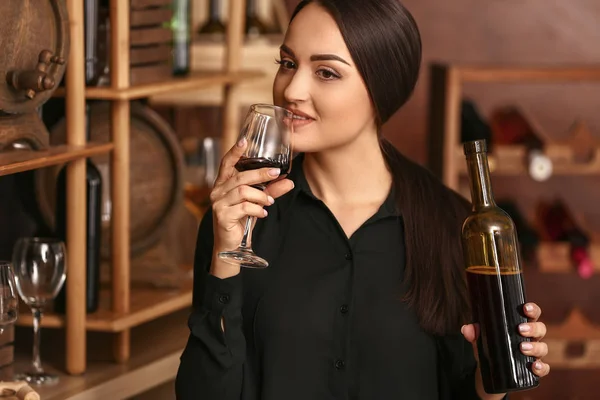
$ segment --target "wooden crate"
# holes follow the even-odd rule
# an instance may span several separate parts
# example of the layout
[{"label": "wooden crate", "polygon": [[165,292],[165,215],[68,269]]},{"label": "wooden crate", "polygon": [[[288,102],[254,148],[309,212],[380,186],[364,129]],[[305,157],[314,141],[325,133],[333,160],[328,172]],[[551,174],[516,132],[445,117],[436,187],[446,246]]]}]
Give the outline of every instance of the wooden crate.
[{"label": "wooden crate", "polygon": [[130,84],[134,85],[164,80],[172,75],[171,56],[173,34],[170,25],[172,14],[172,0],[131,0],[130,23]]}]

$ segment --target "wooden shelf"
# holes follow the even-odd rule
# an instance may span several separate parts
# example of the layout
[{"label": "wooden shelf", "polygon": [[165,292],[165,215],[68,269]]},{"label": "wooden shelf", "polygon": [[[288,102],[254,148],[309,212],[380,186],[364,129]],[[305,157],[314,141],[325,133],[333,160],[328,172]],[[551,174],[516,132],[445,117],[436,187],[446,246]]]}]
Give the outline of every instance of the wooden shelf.
[{"label": "wooden shelf", "polygon": [[102,144],[90,143],[83,146],[75,146],[63,145],[52,147],[50,149],[42,151],[17,150],[0,154],[0,176],[12,174],[60,164],[78,159],[104,154],[112,151],[114,147],[113,143],[104,143]]},{"label": "wooden shelf", "polygon": [[[90,99],[115,100],[133,100],[171,92],[179,92],[216,86],[235,84],[241,82],[261,78],[264,74],[258,71],[241,71],[232,73],[218,72],[192,72],[188,77],[174,77],[168,80],[164,81],[133,86],[121,89],[115,89],[111,87],[88,87],[85,91],[85,98]],[[55,91],[54,96],[60,97],[64,96],[65,92],[63,88],[60,88]]]},{"label": "wooden shelf", "polygon": [[600,66],[566,66],[562,67],[526,66],[484,66],[452,65],[451,70],[456,72],[459,78],[464,82],[476,82],[499,83],[513,82],[526,83],[544,82],[548,83],[555,82],[561,82],[600,81]]},{"label": "wooden shelf", "polygon": [[[131,289],[131,297],[130,312],[124,313],[116,313],[110,310],[110,289],[101,289],[101,298],[99,310],[92,314],[87,315],[85,328],[89,331],[112,332],[120,332],[182,309],[192,305],[192,282],[190,278],[180,289],[139,288],[134,286]],[[46,328],[62,328],[65,324],[65,316],[46,312],[42,319],[42,326]],[[33,319],[27,308],[18,317],[17,326],[32,326]]]},{"label": "wooden shelf", "polygon": [[[562,145],[548,145],[545,150],[545,154],[553,163],[553,176],[571,176],[582,175],[580,176],[600,175],[600,150],[596,151],[596,155],[591,161],[584,163],[577,163],[573,161],[573,152],[570,147]],[[526,156],[526,148],[521,146],[495,146],[492,153],[488,156],[490,163],[490,171],[493,176],[514,176],[527,175]],[[467,174],[465,158],[462,146],[456,146],[456,155],[458,172],[463,176]]]},{"label": "wooden shelf", "polygon": [[[536,254],[541,271],[548,273],[570,273],[575,269],[570,260],[570,245],[567,243],[553,243],[541,242],[538,247]],[[596,274],[600,274],[600,244],[596,241],[589,246],[589,256],[594,266],[594,270]]]},{"label": "wooden shelf", "polygon": [[[62,347],[64,342],[64,332],[56,330],[43,332],[41,349],[44,368],[59,376],[59,384],[34,388],[40,395],[43,400],[123,399],[141,394],[175,378],[179,364],[179,359],[189,335],[189,329],[187,325],[188,311],[180,311],[132,329],[131,334],[131,358],[126,362],[119,364],[110,359],[112,342],[103,334],[90,334],[87,346],[89,360],[85,374],[76,376],[65,374],[62,369],[64,354]],[[31,362],[31,329],[19,328],[19,342],[15,351],[14,371],[19,372],[28,368]]]}]

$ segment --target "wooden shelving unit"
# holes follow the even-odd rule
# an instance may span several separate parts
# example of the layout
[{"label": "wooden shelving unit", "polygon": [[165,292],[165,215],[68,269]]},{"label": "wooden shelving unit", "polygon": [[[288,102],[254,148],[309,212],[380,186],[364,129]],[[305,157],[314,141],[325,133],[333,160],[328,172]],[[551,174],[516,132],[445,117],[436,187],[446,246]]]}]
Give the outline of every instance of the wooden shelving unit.
[{"label": "wooden shelving unit", "polygon": [[[110,359],[110,344],[103,333],[90,333],[89,340],[88,364],[85,375],[75,376],[64,373],[61,363],[63,357],[61,346],[53,346],[51,344],[64,341],[64,331],[54,330],[42,334],[42,347],[44,368],[59,376],[60,381],[58,385],[39,386],[34,388],[44,400],[124,399],[141,394],[175,378],[182,349],[185,345],[189,332],[186,323],[188,312],[181,310],[132,328],[132,343],[130,359],[123,363],[117,364]],[[15,350],[15,362],[13,368],[16,372],[26,370],[31,364],[31,332],[17,327],[22,342]]]},{"label": "wooden shelving unit", "polygon": [[[85,95],[87,99],[107,100],[133,100],[168,93],[173,95],[178,92],[212,88],[219,86],[236,84],[260,78],[264,75],[258,71],[240,71],[238,72],[192,72],[189,76],[178,78],[174,77],[163,82],[132,86],[123,88],[99,87],[90,87],[85,89]],[[66,91],[57,89],[54,96],[64,96]]]},{"label": "wooden shelving unit", "polygon": [[[184,286],[178,289],[131,288],[131,300],[129,312],[123,313],[113,312],[110,303],[110,288],[105,288],[101,290],[99,310],[86,318],[86,330],[104,332],[119,332],[139,325],[187,307],[191,304],[192,296],[191,282],[187,282]],[[52,313],[45,313],[42,322],[42,327],[53,328],[61,328],[65,326],[65,316]],[[33,318],[29,312],[23,309],[18,322],[18,326],[32,326]]]},{"label": "wooden shelving unit", "polygon": [[[589,81],[600,82],[600,67],[544,67],[536,68],[503,66],[505,67],[434,64],[431,68],[430,104],[429,117],[430,127],[429,168],[439,176],[446,185],[455,190],[459,190],[459,180],[464,171],[464,157],[460,144],[460,111],[463,85],[467,83],[556,83]],[[556,174],[575,175],[600,175],[600,154],[591,163],[582,165],[560,165]],[[493,173],[511,175],[523,174],[524,170],[520,166],[497,162],[505,169]],[[564,146],[549,144],[548,156],[563,155],[570,150]],[[524,154],[525,149],[511,146],[495,149],[496,153],[511,153],[512,158],[519,153]]]},{"label": "wooden shelving unit", "polygon": [[[237,85],[245,81],[260,78],[262,73],[240,70],[244,20],[245,0],[230,0],[223,71],[196,72],[182,78],[169,78],[162,82],[131,86],[129,64],[130,0],[110,0],[111,35],[110,52],[111,87],[85,87],[84,52],[84,9],[82,0],[66,0],[71,42],[65,88],[56,91],[55,96],[65,96],[67,145],[53,147],[45,151],[14,151],[0,156],[0,175],[6,175],[68,162],[67,167],[67,247],[68,278],[66,285],[68,302],[65,316],[46,314],[43,319],[43,327],[64,328],[66,344],[65,362],[67,374],[80,374],[86,371],[87,350],[86,331],[114,332],[113,354],[116,362],[125,363],[130,358],[131,348],[130,329],[190,306],[192,297],[191,283],[177,290],[131,288],[130,275],[130,101],[163,93],[219,87],[223,90],[224,121],[223,144],[225,148],[232,147],[238,133],[240,117],[235,98]],[[111,152],[111,196],[112,206],[111,229],[111,287],[101,291],[101,309],[94,314],[85,315],[85,211],[86,207],[85,180],[85,158]],[[103,144],[85,143],[85,107],[86,99],[101,99],[111,101],[111,142]],[[24,313],[19,318],[18,325],[32,325],[31,317]]]},{"label": "wooden shelving unit", "polygon": [[99,144],[89,143],[85,145],[67,145],[55,146],[43,151],[16,151],[0,154],[0,176],[6,175],[62,164],[67,162],[98,155],[108,153],[114,148],[113,143]]},{"label": "wooden shelving unit", "polygon": [[[600,82],[600,66],[546,67],[477,66],[465,65],[433,64],[430,69],[431,75],[429,121],[429,169],[441,179],[451,189],[461,192],[461,178],[466,176],[465,158],[460,141],[461,104],[464,84],[469,83],[489,84],[494,83],[530,84],[535,83]],[[550,353],[547,358],[557,368],[600,368],[600,326],[589,321],[578,309],[574,308],[568,318],[561,325],[548,325],[548,332],[545,341],[549,343]],[[595,149],[593,158],[587,163],[573,163],[573,150],[565,144],[548,143],[545,147],[545,153],[554,162],[553,175],[572,176],[600,176],[600,148]],[[491,176],[519,177],[527,174],[524,162],[526,149],[519,146],[494,146],[493,153],[489,155]],[[572,273],[569,258],[569,245],[560,243],[541,243],[537,250],[538,268],[541,273]],[[585,342],[585,351],[581,357],[572,359],[566,356],[566,349],[570,341]],[[600,238],[596,236],[592,240],[590,255],[595,264],[595,273],[600,274]]]}]

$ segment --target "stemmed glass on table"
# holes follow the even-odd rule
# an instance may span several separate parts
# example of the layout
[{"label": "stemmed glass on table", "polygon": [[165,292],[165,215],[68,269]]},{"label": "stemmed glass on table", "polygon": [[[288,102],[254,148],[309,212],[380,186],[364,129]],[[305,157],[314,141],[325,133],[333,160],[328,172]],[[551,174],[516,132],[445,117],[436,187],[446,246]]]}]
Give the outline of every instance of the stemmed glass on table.
[{"label": "stemmed glass on table", "polygon": [[15,379],[38,385],[54,383],[58,382],[58,377],[47,373],[43,370],[40,355],[40,335],[42,312],[47,302],[53,300],[61,289],[66,277],[66,252],[64,243],[58,239],[30,237],[18,239],[13,251],[13,264],[18,293],[25,304],[31,308],[33,316],[33,328],[34,332],[33,355],[31,370],[17,375]]},{"label": "stemmed glass on table", "polygon": [[[288,110],[277,106],[266,104],[255,104],[250,107],[242,126],[238,141],[245,137],[247,141],[247,149],[235,166],[238,171],[244,171],[263,168],[281,168],[280,176],[286,176],[291,171],[292,155],[293,114]],[[240,245],[236,250],[219,253],[219,257],[228,262],[250,268],[264,268],[268,266],[268,262],[255,254],[248,244],[248,239],[255,217],[250,217],[246,220],[243,238]],[[254,186],[260,190],[264,190],[268,182]]]}]

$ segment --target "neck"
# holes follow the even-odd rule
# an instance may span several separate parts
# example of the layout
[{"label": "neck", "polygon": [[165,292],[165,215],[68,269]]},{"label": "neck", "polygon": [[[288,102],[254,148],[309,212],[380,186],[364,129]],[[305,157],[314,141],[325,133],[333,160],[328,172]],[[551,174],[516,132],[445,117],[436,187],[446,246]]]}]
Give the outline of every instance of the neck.
[{"label": "neck", "polygon": [[387,197],[392,183],[392,177],[380,148],[378,139],[375,134],[361,135],[361,136],[351,143],[342,147],[316,153],[306,153],[303,164],[304,172],[312,191],[316,196],[327,204],[362,204],[374,202],[380,202]]}]

